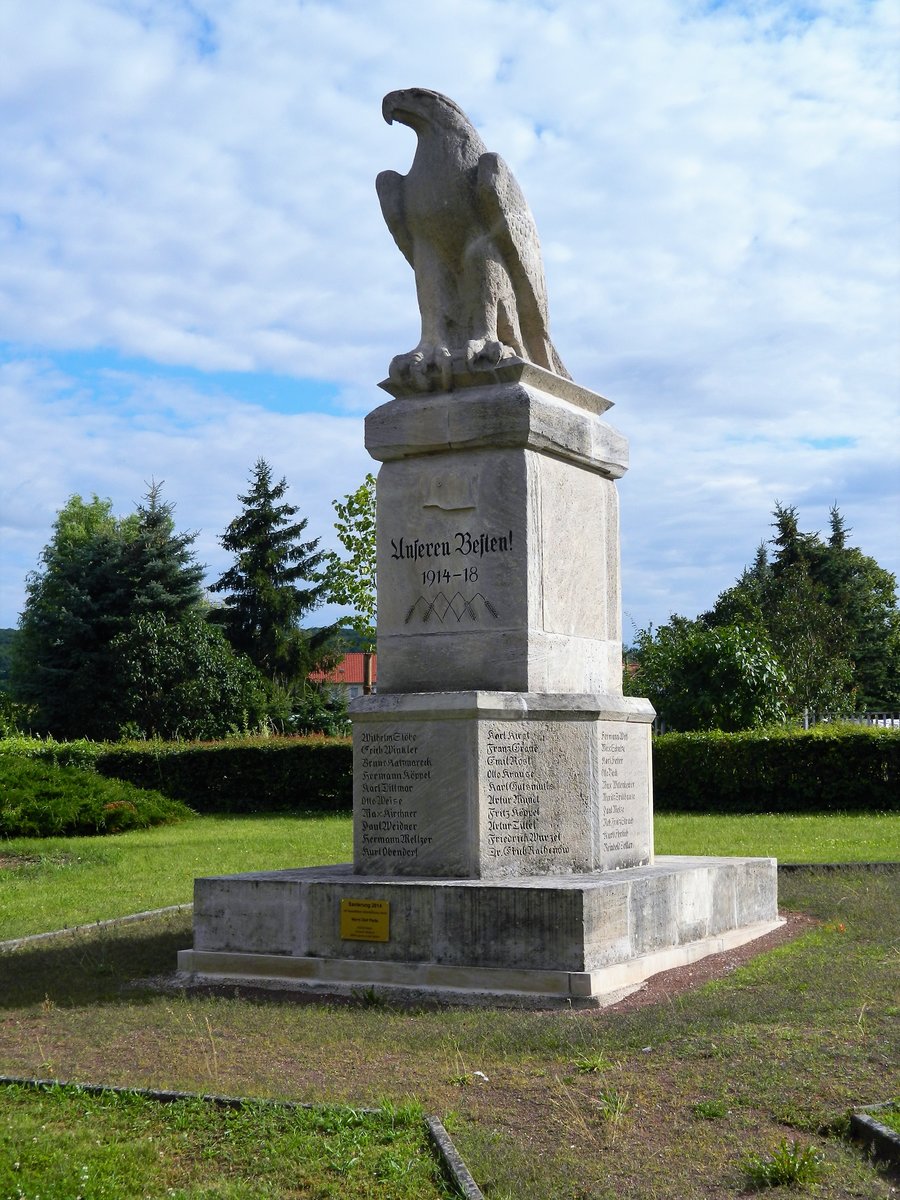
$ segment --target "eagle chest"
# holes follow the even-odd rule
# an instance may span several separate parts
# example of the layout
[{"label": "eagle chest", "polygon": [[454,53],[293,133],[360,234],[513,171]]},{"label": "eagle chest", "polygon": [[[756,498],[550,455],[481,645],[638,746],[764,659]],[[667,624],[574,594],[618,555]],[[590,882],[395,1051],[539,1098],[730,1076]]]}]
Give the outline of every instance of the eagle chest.
[{"label": "eagle chest", "polygon": [[404,195],[404,207],[407,227],[415,243],[427,243],[446,261],[460,262],[472,238],[480,232],[473,196],[475,169],[460,166],[454,170],[446,161],[426,159],[422,162],[416,162],[405,180]]}]

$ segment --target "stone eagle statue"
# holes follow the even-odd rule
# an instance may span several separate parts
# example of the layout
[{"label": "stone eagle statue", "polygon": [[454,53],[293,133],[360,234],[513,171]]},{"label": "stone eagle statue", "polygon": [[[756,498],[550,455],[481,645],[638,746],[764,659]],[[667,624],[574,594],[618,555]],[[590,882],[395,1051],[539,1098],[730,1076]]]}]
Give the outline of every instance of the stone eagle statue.
[{"label": "stone eagle statue", "polygon": [[456,379],[492,370],[504,359],[520,358],[570,379],[549,337],[546,286],[535,224],[520,187],[502,158],[488,150],[464,113],[451,99],[424,88],[392,90],[383,100],[383,116],[389,124],[397,121],[414,129],[419,143],[408,175],[386,170],[377,176],[376,187],[385,221],[397,244],[414,271],[422,326],[421,340],[414,351],[394,357],[389,372],[395,387],[418,391],[449,390]]}]

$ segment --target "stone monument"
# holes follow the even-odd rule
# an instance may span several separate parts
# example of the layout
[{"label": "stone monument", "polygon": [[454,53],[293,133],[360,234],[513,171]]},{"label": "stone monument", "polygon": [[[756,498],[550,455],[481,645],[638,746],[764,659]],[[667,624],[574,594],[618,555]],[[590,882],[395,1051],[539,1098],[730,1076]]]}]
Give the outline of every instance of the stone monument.
[{"label": "stone monument", "polygon": [[404,996],[505,1003],[601,1003],[658,972],[752,939],[777,926],[776,863],[771,859],[653,858],[650,702],[622,695],[617,479],[628,469],[627,442],[604,418],[611,402],[571,381],[549,336],[546,291],[535,225],[515,178],[451,100],[422,88],[388,94],[383,116],[413,128],[419,143],[410,173],[382,172],[376,187],[388,227],[414,271],[423,331],[416,349],[394,357],[383,388],[393,397],[366,419],[366,448],[381,464],[377,485],[379,693],[352,701],[354,773],[354,864],[196,880],[194,947],[178,957],[185,978],[332,992],[373,987]]}]

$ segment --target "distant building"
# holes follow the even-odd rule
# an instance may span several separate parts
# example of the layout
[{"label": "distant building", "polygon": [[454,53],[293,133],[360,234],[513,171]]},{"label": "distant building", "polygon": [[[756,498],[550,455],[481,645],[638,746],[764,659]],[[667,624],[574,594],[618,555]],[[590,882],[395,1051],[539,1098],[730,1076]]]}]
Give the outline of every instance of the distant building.
[{"label": "distant building", "polygon": [[377,675],[377,653],[350,652],[346,654],[332,670],[312,672],[309,678],[313,682],[322,685],[335,696],[347,701],[364,694],[366,687],[366,659],[370,660],[371,691],[376,691]]}]

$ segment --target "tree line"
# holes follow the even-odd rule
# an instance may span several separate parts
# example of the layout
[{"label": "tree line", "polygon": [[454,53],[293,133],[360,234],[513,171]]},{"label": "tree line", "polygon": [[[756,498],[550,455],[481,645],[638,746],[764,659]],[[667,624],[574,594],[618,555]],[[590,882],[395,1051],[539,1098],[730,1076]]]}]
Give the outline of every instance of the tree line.
[{"label": "tree line", "polygon": [[625,662],[625,689],[632,694],[648,696],[670,729],[747,729],[778,721],[801,719],[805,712],[848,715],[861,710],[900,710],[900,624],[895,577],[858,548],[847,545],[850,532],[836,504],[831,510],[829,536],[800,531],[797,507],[776,503],[773,515],[774,535],[758,547],[754,560],[731,587],[720,594],[711,609],[694,620],[675,615],[663,627],[640,630]]},{"label": "tree line", "polygon": [[287,481],[275,481],[270,465],[261,457],[252,468],[247,492],[238,496],[242,509],[219,539],[234,561],[206,593],[203,586],[205,568],[196,561],[193,544],[198,534],[177,531],[173,504],[163,501],[160,484],[153,482],[134,513],[117,518],[108,499],[73,495],[59,512],[37,568],[27,576],[25,605],[12,646],[6,722],[59,738],[117,739],[122,737],[211,738],[268,727],[333,729],[344,720],[343,704],[309,682],[310,673],[333,663],[341,652],[337,623],[317,630],[303,630],[300,622],[327,600],[355,608],[347,623],[374,643],[374,477],[368,476],[358,492],[335,503],[338,534],[347,553],[344,558],[320,548],[320,538],[305,538],[307,522],[286,499]]},{"label": "tree line", "polygon": [[[110,501],[73,495],[58,515],[38,568],[28,576],[26,603],[13,641],[0,643],[0,665],[15,703],[12,723],[0,687],[0,734],[13,723],[61,738],[178,737],[209,738],[264,728],[334,730],[344,719],[342,705],[308,681],[312,671],[330,665],[342,651],[337,626],[304,630],[300,623],[326,600],[351,611],[338,625],[351,630],[356,646],[374,650],[376,614],[375,479],[369,474],[357,490],[333,504],[343,557],[322,549],[286,498],[287,480],[275,481],[268,462],[256,461],[240,512],[219,539],[234,561],[206,593],[192,547],[197,535],[180,532],[156,482],[132,515],[115,517]],[[752,562],[704,615],[692,620],[675,614],[663,627],[640,630],[625,656],[624,691],[649,697],[670,729],[738,729],[801,718],[806,711],[839,715],[862,710],[900,710],[900,617],[894,576],[847,542],[850,532],[836,504],[831,510],[829,536],[800,531],[797,507],[775,504],[772,539],[760,545]]]}]

